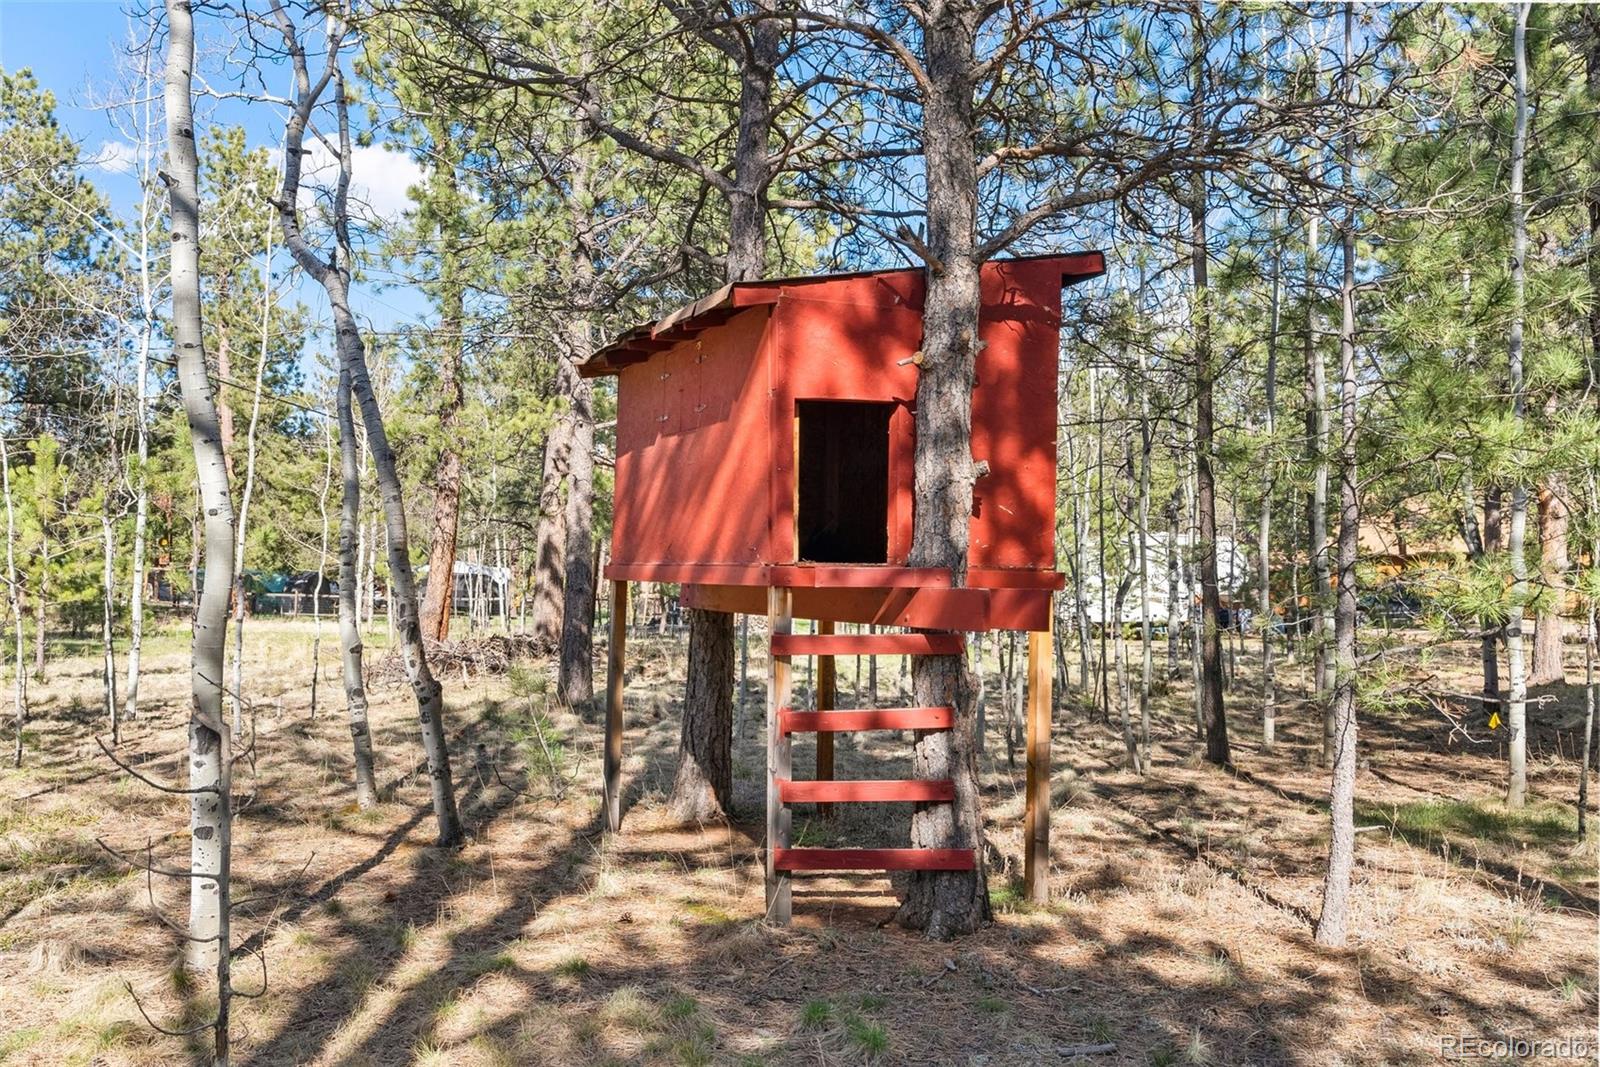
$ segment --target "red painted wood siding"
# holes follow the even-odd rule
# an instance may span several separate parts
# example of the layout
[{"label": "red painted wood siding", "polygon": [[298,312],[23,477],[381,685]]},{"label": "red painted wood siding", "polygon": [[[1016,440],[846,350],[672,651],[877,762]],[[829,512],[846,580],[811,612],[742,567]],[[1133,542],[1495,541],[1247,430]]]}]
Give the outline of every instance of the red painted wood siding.
[{"label": "red painted wood siding", "polygon": [[776,656],[813,655],[960,655],[964,649],[964,637],[958,633],[926,633],[914,632],[893,634],[774,634],[770,641],[770,652]]},{"label": "red painted wood siding", "polygon": [[[896,404],[890,426],[889,563],[904,563],[911,536],[915,365],[901,365],[920,345],[924,277],[916,270],[783,282],[775,304],[746,308],[729,319],[619,373],[618,454],[612,560],[617,565],[790,563],[795,559],[794,498],[795,401],[801,399],[863,400]],[[975,568],[1030,568],[1053,572],[1057,371],[1063,269],[1093,270],[1093,255],[994,262],[982,269],[981,340],[973,402],[973,453],[991,469],[977,484],[969,560]]]},{"label": "red painted wood siding", "polygon": [[807,711],[784,708],[780,710],[780,730],[786,733],[807,732],[851,732],[873,730],[922,730],[951,729],[954,723],[953,708],[946,707],[924,707]]},{"label": "red painted wood siding", "polygon": [[780,799],[785,803],[882,802],[946,802],[954,799],[954,785],[951,779],[922,779],[886,780],[792,780],[779,782]]},{"label": "red painted wood siding", "polygon": [[973,849],[927,849],[905,848],[864,849],[828,848],[774,848],[773,853],[774,867],[780,870],[801,871],[854,870],[880,871],[901,870],[972,870],[975,858]]},{"label": "red painted wood siding", "polygon": [[751,564],[770,561],[767,496],[770,478],[767,398],[769,390],[768,369],[761,349],[768,309],[759,306],[618,374],[619,409],[612,559],[619,563]]}]

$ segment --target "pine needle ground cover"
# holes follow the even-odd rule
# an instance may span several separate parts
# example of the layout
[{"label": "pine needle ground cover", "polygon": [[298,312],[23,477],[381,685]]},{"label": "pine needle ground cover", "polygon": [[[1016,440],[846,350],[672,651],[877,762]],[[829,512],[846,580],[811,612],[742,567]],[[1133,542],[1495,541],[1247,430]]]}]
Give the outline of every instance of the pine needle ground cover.
[{"label": "pine needle ground cover", "polygon": [[[645,1064],[1066,1063],[1084,1048],[1114,1045],[1086,1062],[1110,1064],[1409,1064],[1443,1062],[1444,1038],[1529,1039],[1594,1036],[1596,901],[1594,842],[1575,838],[1575,766],[1563,735],[1582,698],[1572,686],[1535,708],[1531,808],[1509,813],[1497,799],[1504,771],[1493,735],[1473,746],[1425,709],[1397,710],[1364,722],[1352,948],[1318,951],[1310,936],[1326,848],[1325,772],[1310,759],[1318,738],[1298,664],[1279,668],[1281,745],[1264,753],[1238,729],[1233,773],[1201,764],[1186,683],[1155,706],[1155,765],[1144,779],[1123,770],[1120,734],[1069,698],[1056,719],[1052,905],[1035,910],[1020,903],[1022,771],[1008,762],[1002,716],[992,704],[984,770],[995,924],[955,945],[934,944],[882,924],[893,910],[892,884],[882,876],[799,879],[791,930],[763,924],[760,826],[764,764],[759,690],[753,691],[734,749],[737,825],[678,828],[664,818],[678,740],[682,638],[639,637],[629,673],[624,832],[600,834],[598,718],[552,706],[545,664],[523,660],[504,674],[445,675],[450,735],[470,842],[457,853],[432,849],[427,783],[415,751],[414,703],[405,687],[375,686],[372,716],[383,802],[373,813],[354,810],[334,640],[325,640],[320,710],[309,718],[309,625],[254,619],[246,629],[247,693],[258,743],[236,771],[238,851],[236,941],[265,950],[265,993],[237,1003],[236,1064]],[[194,1051],[146,1026],[125,981],[157,1022],[177,1030],[209,1008],[178,970],[179,938],[150,914],[184,915],[182,887],[131,870],[99,846],[179,865],[188,850],[186,800],[158,794],[111,767],[89,739],[98,712],[99,660],[86,653],[51,663],[48,683],[36,686],[25,769],[0,771],[0,1056],[4,1064],[187,1063]],[[181,781],[188,652],[176,632],[148,642],[148,710],[126,727],[120,756],[154,779]],[[904,844],[904,812],[865,804],[795,821],[797,842]],[[892,732],[840,739],[839,777],[906,777],[910,745]],[[1259,683],[1241,659],[1229,702],[1244,725]],[[1432,665],[1470,685],[1474,649],[1460,648]],[[241,989],[260,989],[261,962],[246,953],[235,962]],[[853,703],[853,674],[841,665],[840,703]],[[881,690],[893,690],[897,663],[880,664]],[[811,749],[799,747],[795,766],[809,774]]]}]

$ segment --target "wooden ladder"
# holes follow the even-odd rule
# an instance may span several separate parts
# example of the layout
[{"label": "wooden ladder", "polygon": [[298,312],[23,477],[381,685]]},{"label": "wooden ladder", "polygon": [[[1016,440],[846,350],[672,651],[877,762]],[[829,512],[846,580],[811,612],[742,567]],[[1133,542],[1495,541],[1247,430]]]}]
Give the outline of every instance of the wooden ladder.
[{"label": "wooden ladder", "polygon": [[[954,728],[954,709],[947,707],[919,707],[805,711],[789,706],[793,657],[811,655],[823,659],[851,655],[960,655],[964,649],[964,638],[955,633],[858,634],[793,634],[789,589],[769,589],[770,651],[768,713],[767,857],[766,870],[768,920],[781,924],[789,922],[791,910],[791,871],[826,871],[967,870],[975,865],[973,849],[791,847],[792,803],[911,802],[948,802],[954,800],[954,783],[951,779],[797,781],[792,778],[792,734],[815,733],[819,739],[819,766],[822,762],[822,743],[835,733],[877,730],[948,730]],[[831,774],[831,745],[826,766]]]}]

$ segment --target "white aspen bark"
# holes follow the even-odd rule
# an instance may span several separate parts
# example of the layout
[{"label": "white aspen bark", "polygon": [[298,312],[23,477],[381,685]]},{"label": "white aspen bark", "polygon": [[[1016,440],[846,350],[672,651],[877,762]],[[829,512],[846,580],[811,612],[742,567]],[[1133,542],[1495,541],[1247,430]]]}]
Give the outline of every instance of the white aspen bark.
[{"label": "white aspen bark", "polygon": [[[141,138],[141,185],[138,232],[139,244],[138,265],[140,292],[141,325],[138,342],[135,425],[136,431],[136,464],[134,475],[135,514],[130,581],[130,639],[127,662],[124,717],[132,721],[137,715],[142,653],[149,497],[149,372],[151,337],[155,322],[155,298],[151,267],[151,234],[153,229],[154,165],[148,142]],[[146,92],[143,130],[152,129],[153,94]]]},{"label": "white aspen bark", "polygon": [[1108,633],[1111,622],[1108,612],[1109,607],[1106,566],[1106,507],[1104,453],[1104,425],[1098,400],[1098,378],[1095,366],[1090,366],[1089,372],[1090,418],[1096,429],[1094,512],[1097,526],[1096,556],[1099,626],[1096,698],[1103,721],[1109,722],[1111,706],[1107,648]]},{"label": "white aspen bark", "polygon": [[41,683],[45,680],[47,653],[47,605],[50,588],[49,571],[51,561],[50,540],[47,532],[41,532],[41,547],[40,578],[35,597],[35,631],[34,676]]},{"label": "white aspen bark", "polygon": [[1179,654],[1180,632],[1182,626],[1181,581],[1179,546],[1179,512],[1182,498],[1180,490],[1176,485],[1166,504],[1165,515],[1167,521],[1166,538],[1167,604],[1167,676],[1169,683],[1176,680],[1179,675]]},{"label": "white aspen bark", "polygon": [[15,654],[13,687],[15,736],[14,740],[13,767],[21,767],[23,754],[23,733],[27,717],[27,671],[25,663],[26,650],[21,599],[21,585],[18,575],[15,552],[16,536],[16,523],[10,478],[9,450],[3,432],[0,432],[0,490],[3,490],[6,519],[6,577],[8,589],[8,600],[15,631]]},{"label": "white aspen bark", "polygon": [[246,469],[235,533],[234,644],[231,683],[232,730],[237,736],[241,729],[241,721],[244,647],[243,642],[247,592],[244,583],[244,562],[249,508],[253,494],[257,448],[257,438],[265,368],[268,358],[270,315],[272,304],[271,266],[273,250],[273,229],[269,223],[266,230],[266,243],[263,267],[263,295],[258,360],[253,385],[251,414],[247,430]]},{"label": "white aspen bark", "polygon": [[1140,721],[1139,738],[1143,763],[1148,766],[1151,741],[1150,728],[1150,702],[1153,685],[1153,643],[1151,633],[1152,622],[1149,607],[1150,580],[1149,569],[1149,531],[1153,438],[1149,410],[1147,355],[1141,346],[1139,354],[1140,426],[1141,456],[1139,473],[1137,547],[1140,604],[1141,642]]},{"label": "white aspen bark", "polygon": [[1276,740],[1276,701],[1273,639],[1275,626],[1271,590],[1271,537],[1273,513],[1272,497],[1276,479],[1275,455],[1278,339],[1282,282],[1282,249],[1275,242],[1270,295],[1267,361],[1264,377],[1264,424],[1268,454],[1262,465],[1260,516],[1258,530],[1258,604],[1262,647],[1262,739],[1264,748],[1272,748]]},{"label": "white aspen bark", "polygon": [[[364,432],[377,477],[382,506],[389,571],[387,605],[391,618],[390,639],[398,648],[417,703],[422,744],[428,761],[439,847],[456,847],[465,837],[456,804],[443,719],[444,705],[441,686],[431,673],[418,619],[418,601],[410,558],[403,488],[368,368],[365,343],[349,303],[350,265],[348,226],[348,195],[353,150],[341,53],[349,23],[344,7],[329,14],[321,50],[325,65],[315,82],[311,77],[305,45],[280,0],[271,0],[271,8],[294,71],[294,106],[285,127],[283,183],[276,205],[285,243],[300,267],[319,283],[327,294],[334,322],[341,372],[348,376],[350,394],[360,406]],[[337,253],[331,262],[321,259],[302,233],[296,204],[300,187],[304,136],[312,114],[330,87],[338,126],[340,168],[333,213]]]},{"label": "white aspen bark", "polygon": [[[1135,579],[1135,573],[1129,570],[1119,582],[1116,596],[1115,613],[1117,632],[1114,644],[1114,669],[1116,677],[1121,728],[1130,768],[1137,774],[1143,775],[1145,770],[1140,744],[1132,723],[1131,708],[1132,696],[1128,673],[1125,632],[1122,623],[1125,598]],[[1137,551],[1136,534],[1130,531],[1128,536],[1130,559],[1137,558],[1132,554]]]},{"label": "white aspen bark", "polygon": [[313,588],[312,614],[313,620],[312,664],[310,690],[310,718],[314,720],[317,713],[320,676],[320,648],[322,637],[322,615],[321,606],[328,555],[329,526],[328,503],[331,487],[333,468],[333,441],[331,420],[324,419],[325,441],[325,476],[318,498],[319,515],[321,520],[317,575]]},{"label": "white aspen bark", "polygon": [[352,737],[357,803],[362,810],[373,807],[377,802],[363,665],[364,648],[361,633],[357,585],[359,570],[355,550],[360,507],[361,471],[351,402],[349,374],[341,369],[336,390],[336,407],[340,440],[342,497],[339,536],[338,611],[343,679],[349,728]]},{"label": "white aspen bark", "polygon": [[[369,624],[370,611],[366,607],[371,583],[367,575],[368,547],[367,526],[365,520],[358,512],[356,517],[357,539],[355,558],[355,570],[352,583],[356,609],[355,617],[358,628],[363,628]],[[359,486],[364,467],[358,460],[357,477]]]},{"label": "white aspen bark", "polygon": [[[1526,389],[1524,379],[1525,260],[1527,247],[1527,210],[1524,191],[1524,172],[1529,117],[1526,29],[1531,4],[1518,4],[1513,43],[1515,70],[1515,112],[1511,154],[1511,187],[1512,251],[1511,274],[1513,310],[1508,342],[1508,358],[1513,420],[1519,442],[1525,432]],[[1527,794],[1527,675],[1523,631],[1529,587],[1525,552],[1529,490],[1519,479],[1513,486],[1507,546],[1512,578],[1509,610],[1505,626],[1508,668],[1507,716],[1509,773],[1507,803],[1512,809],[1525,806]]]},{"label": "white aspen bark", "polygon": [[207,375],[201,314],[199,262],[198,166],[191,99],[194,32],[190,0],[166,0],[169,39],[164,90],[170,176],[172,327],[180,387],[189,427],[203,509],[205,532],[205,578],[194,616],[191,716],[189,726],[191,837],[190,914],[186,961],[191,968],[215,970],[218,997],[213,1060],[215,1067],[227,1067],[231,993],[230,964],[231,762],[229,728],[223,716],[222,680],[229,594],[233,579],[233,512],[215,399]]},{"label": "white aspen bark", "polygon": [[[1579,840],[1586,840],[1590,771],[1597,714],[1600,710],[1600,675],[1597,671],[1597,663],[1600,659],[1600,605],[1590,598],[1587,612],[1585,646],[1585,668],[1583,738],[1580,747],[1577,829]],[[1600,493],[1597,489],[1594,471],[1589,471],[1589,496],[1591,508],[1600,506]],[[1600,535],[1591,544],[1590,567],[1600,566]]]},{"label": "white aspen bark", "polygon": [[120,710],[116,689],[116,667],[114,653],[115,568],[115,532],[113,520],[108,511],[103,510],[100,517],[102,529],[102,641],[103,666],[102,677],[105,708],[114,746],[120,744]]}]

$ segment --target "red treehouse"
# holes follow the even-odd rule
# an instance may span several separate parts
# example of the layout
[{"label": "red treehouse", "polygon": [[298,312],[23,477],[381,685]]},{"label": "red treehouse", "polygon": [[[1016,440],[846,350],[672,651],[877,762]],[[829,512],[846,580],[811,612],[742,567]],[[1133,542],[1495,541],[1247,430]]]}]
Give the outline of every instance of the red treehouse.
[{"label": "red treehouse", "polygon": [[[1101,252],[992,261],[982,268],[981,350],[972,402],[972,455],[989,467],[974,489],[967,584],[956,588],[948,570],[905,566],[912,539],[914,416],[925,279],[920,268],[734,283],[655,322],[633,329],[594,354],[580,369],[586,377],[618,377],[614,519],[609,568],[613,600],[604,792],[609,827],[619,827],[624,630],[628,581],[681,583],[686,606],[769,616],[767,880],[769,919],[789,919],[789,873],[796,870],[946,869],[972,866],[971,850],[790,848],[790,804],[865,801],[941,802],[953,795],[950,781],[832,781],[832,734],[844,730],[951,728],[951,708],[834,710],[830,684],[818,685],[816,710],[788,707],[792,657],[815,655],[825,684],[833,655],[959,652],[964,631],[1030,630],[1026,877],[1029,899],[1044,899],[1048,858],[1051,593],[1063,586],[1054,550],[1057,438],[1057,373],[1062,288],[1104,273]],[[792,779],[790,734],[817,733],[817,781]],[[872,623],[916,632],[836,634],[837,622]],[[796,617],[818,620],[817,634],[792,633]]]}]

